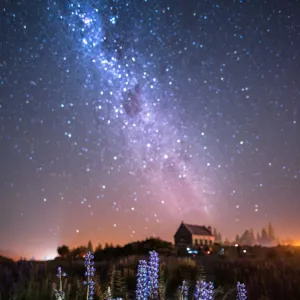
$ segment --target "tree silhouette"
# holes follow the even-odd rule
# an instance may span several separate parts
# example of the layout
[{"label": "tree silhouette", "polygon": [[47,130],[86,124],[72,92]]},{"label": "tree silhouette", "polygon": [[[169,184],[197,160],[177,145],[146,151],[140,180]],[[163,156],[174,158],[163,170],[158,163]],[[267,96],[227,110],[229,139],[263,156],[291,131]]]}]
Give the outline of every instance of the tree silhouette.
[{"label": "tree silhouette", "polygon": [[268,245],[269,243],[269,238],[267,230],[264,228],[263,228],[261,232],[261,244],[264,245]]},{"label": "tree silhouette", "polygon": [[214,228],[213,233],[213,234],[215,237],[216,243],[217,241],[217,237],[218,233],[216,228]]},{"label": "tree silhouette", "polygon": [[256,237],[257,244],[260,244],[261,242],[261,238],[259,232],[257,232]]},{"label": "tree silhouette", "polygon": [[86,252],[83,251],[86,250],[86,247],[80,246],[81,247],[77,247],[73,249],[70,251],[70,255],[72,259],[75,259],[79,257],[83,257],[83,256]]},{"label": "tree silhouette", "polygon": [[221,233],[218,233],[217,236],[217,242],[221,244],[222,242],[222,237]]},{"label": "tree silhouette", "polygon": [[271,241],[275,240],[275,233],[272,225],[271,222],[268,224],[268,233],[270,240],[273,240]]},{"label": "tree silhouette", "polygon": [[91,241],[89,241],[87,246],[87,250],[90,252],[93,252],[93,246]]},{"label": "tree silhouette", "polygon": [[60,256],[65,258],[66,257],[70,254],[70,250],[68,246],[64,245],[61,245],[63,246],[59,246],[57,249],[57,252]]},{"label": "tree silhouette", "polygon": [[242,245],[248,245],[253,246],[255,243],[255,237],[253,231],[254,230],[245,230],[245,231],[240,239],[240,242],[238,242]]},{"label": "tree silhouette", "polygon": [[95,250],[95,252],[100,251],[102,251],[103,250],[102,245],[100,242],[96,247]]}]

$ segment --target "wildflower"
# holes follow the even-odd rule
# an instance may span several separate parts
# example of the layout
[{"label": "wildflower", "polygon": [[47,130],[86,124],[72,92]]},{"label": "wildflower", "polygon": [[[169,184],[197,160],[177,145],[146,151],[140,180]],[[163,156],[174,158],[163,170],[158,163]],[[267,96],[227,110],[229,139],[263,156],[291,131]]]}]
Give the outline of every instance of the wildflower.
[{"label": "wildflower", "polygon": [[184,300],[188,300],[188,290],[189,288],[187,282],[185,280],[182,282],[182,286],[180,286],[180,299]]},{"label": "wildflower", "polygon": [[147,263],[145,260],[141,260],[139,261],[137,277],[137,282],[136,299],[139,300],[144,300],[148,299],[149,291],[147,284],[148,280],[147,267]]},{"label": "wildflower", "polygon": [[87,300],[93,300],[94,291],[94,287],[95,283],[94,282],[93,277],[95,274],[95,268],[93,267],[94,263],[93,258],[94,260],[94,257],[91,252],[87,252],[86,257],[85,255],[85,260],[84,264],[86,268],[85,276],[87,277],[87,280],[82,283],[85,285],[87,285]]},{"label": "wildflower", "polygon": [[158,253],[154,251],[150,252],[150,258],[148,266],[148,286],[150,299],[158,299],[158,282],[159,264],[159,260]]},{"label": "wildflower", "polygon": [[239,281],[237,284],[237,300],[246,300],[247,298],[246,292],[247,293],[246,289],[245,284],[241,284]]},{"label": "wildflower", "polygon": [[62,272],[62,268],[60,267],[57,268],[57,272],[56,276],[60,278],[63,276],[64,277],[68,276],[67,275],[65,272]]},{"label": "wildflower", "polygon": [[209,282],[207,288],[207,299],[212,300],[213,298],[214,291],[214,287],[213,282]]},{"label": "wildflower", "polygon": [[59,290],[54,289],[54,293],[57,300],[64,300],[65,298],[65,294],[62,289],[62,277],[66,277],[68,275],[64,272],[62,272],[62,268],[60,267],[57,268],[57,273],[56,275],[59,279]]},{"label": "wildflower", "polygon": [[196,300],[211,300],[213,299],[214,287],[212,282],[210,282],[208,283],[202,280],[201,281],[197,281],[196,286],[196,290],[194,295]]}]

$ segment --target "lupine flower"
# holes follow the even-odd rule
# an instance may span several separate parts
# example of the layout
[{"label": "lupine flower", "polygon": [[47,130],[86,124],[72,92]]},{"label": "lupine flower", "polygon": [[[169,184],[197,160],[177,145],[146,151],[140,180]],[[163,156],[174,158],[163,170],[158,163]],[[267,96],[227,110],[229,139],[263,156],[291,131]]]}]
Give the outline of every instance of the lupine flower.
[{"label": "lupine flower", "polygon": [[95,273],[95,268],[93,267],[94,263],[93,259],[94,257],[91,252],[88,252],[85,257],[85,261],[84,264],[86,268],[85,276],[87,277],[87,280],[82,283],[85,285],[87,285],[87,300],[93,300],[94,290],[94,284],[93,277]]},{"label": "lupine flower", "polygon": [[158,299],[158,282],[159,264],[159,260],[158,253],[154,251],[153,251],[151,252],[150,253],[150,258],[148,268],[148,283],[149,293],[150,299]]},{"label": "lupine flower", "polygon": [[60,278],[63,276],[64,277],[68,276],[67,275],[65,272],[62,272],[62,268],[60,267],[57,268],[57,272],[56,276]]},{"label": "lupine flower", "polygon": [[207,288],[207,294],[208,294],[207,298],[208,300],[212,300],[213,299],[214,291],[214,287],[213,282],[209,282]]},{"label": "lupine flower", "polygon": [[187,282],[185,280],[182,282],[182,286],[180,286],[180,299],[184,300],[188,300],[188,290],[189,288]]},{"label": "lupine flower", "polygon": [[246,300],[247,298],[246,292],[247,293],[246,289],[245,284],[241,284],[239,281],[237,284],[237,298],[235,299],[240,300]]},{"label": "lupine flower", "polygon": [[62,272],[62,268],[60,267],[57,268],[57,273],[56,275],[59,279],[59,290],[54,289],[55,296],[57,300],[63,300],[65,299],[65,295],[63,291],[62,290],[62,277],[66,277],[68,275],[64,272]]},{"label": "lupine flower", "polygon": [[214,287],[212,282],[210,282],[208,283],[202,280],[201,281],[197,281],[196,286],[196,290],[194,295],[196,300],[211,300],[213,299]]},{"label": "lupine flower", "polygon": [[144,300],[148,299],[149,294],[148,285],[148,268],[147,263],[145,260],[141,260],[139,261],[137,277],[137,282],[136,299],[139,300]]}]

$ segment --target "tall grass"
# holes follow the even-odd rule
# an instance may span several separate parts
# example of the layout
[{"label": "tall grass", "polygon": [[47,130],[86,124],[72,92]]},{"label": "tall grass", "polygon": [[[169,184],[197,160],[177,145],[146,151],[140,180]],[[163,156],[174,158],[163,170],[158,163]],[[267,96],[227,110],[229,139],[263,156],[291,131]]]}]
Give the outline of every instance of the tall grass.
[{"label": "tall grass", "polygon": [[[239,287],[234,282],[243,281],[247,287],[247,296],[249,300],[300,300],[300,258],[294,253],[287,255],[280,253],[266,260],[262,258],[240,259],[217,259],[214,268],[214,277],[210,276],[210,273],[204,274],[198,263],[191,259],[180,259],[172,257],[166,258],[161,256],[160,263],[149,271],[150,260],[145,260],[143,256],[125,258],[115,264],[99,262],[93,264],[96,270],[93,275],[93,299],[152,299],[166,300],[181,299],[200,299],[199,292],[200,287],[213,292],[209,296],[216,300],[224,299],[228,300],[239,299],[247,299],[237,292]],[[36,262],[22,260],[16,263],[12,262],[0,263],[0,300],[48,300],[58,298],[69,300],[87,300],[87,288],[84,284],[86,268],[83,262],[70,263],[64,260],[57,260],[50,262]],[[211,289],[212,283],[207,282],[207,278],[212,280],[215,288]],[[150,273],[155,275],[155,282],[150,277]],[[139,260],[144,260],[141,267],[139,267]],[[151,288],[153,297],[148,294]],[[63,277],[64,271],[68,275]],[[206,258],[210,262],[211,258]]]}]

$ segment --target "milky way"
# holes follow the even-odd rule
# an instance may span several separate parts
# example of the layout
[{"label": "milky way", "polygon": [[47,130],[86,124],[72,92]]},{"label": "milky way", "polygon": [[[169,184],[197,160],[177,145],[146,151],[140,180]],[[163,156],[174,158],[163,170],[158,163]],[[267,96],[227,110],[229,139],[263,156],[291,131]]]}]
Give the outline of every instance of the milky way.
[{"label": "milky way", "polygon": [[1,229],[9,223],[10,230],[8,235],[1,231],[0,248],[15,248],[26,244],[27,252],[38,244],[41,250],[44,244],[53,249],[58,243],[83,244],[87,239],[123,242],[157,234],[170,240],[181,219],[191,223],[210,224],[224,230],[224,235],[232,236],[246,228],[263,226],[271,220],[285,235],[296,235],[296,228],[287,224],[298,221],[300,163],[299,102],[299,21],[295,13],[300,5],[291,1],[281,5],[270,1],[219,1],[106,1],[6,1],[1,11],[0,75],[1,161],[1,189],[2,195],[0,221]]},{"label": "milky way", "polygon": [[[69,5],[66,14],[58,17],[68,24],[68,35],[71,36],[70,42],[70,51],[76,48],[80,66],[87,71],[87,79],[85,83],[87,87],[96,86],[100,89],[98,99],[89,99],[95,112],[95,120],[99,128],[97,133],[99,137],[106,136],[108,143],[108,148],[115,149],[114,154],[110,153],[115,161],[113,165],[127,170],[130,176],[136,177],[141,176],[148,189],[157,191],[156,200],[163,202],[169,198],[169,212],[174,214],[174,209],[180,211],[199,210],[208,212],[209,206],[206,201],[205,193],[212,190],[208,179],[205,175],[205,170],[209,165],[209,154],[202,151],[204,144],[204,132],[199,132],[197,137],[192,141],[189,135],[196,121],[192,122],[183,113],[179,97],[173,92],[172,85],[178,81],[187,79],[181,77],[185,76],[188,66],[179,71],[174,70],[174,60],[168,51],[172,51],[157,33],[159,29],[168,27],[168,17],[156,24],[152,24],[152,10],[142,14],[145,22],[137,17],[137,12],[144,8],[127,3],[115,2],[115,6],[102,5],[96,6],[76,2]],[[169,56],[169,62],[162,62],[163,56]],[[201,123],[202,115],[200,111],[199,118],[196,123]],[[95,79],[90,79],[90,73],[96,74]],[[178,20],[168,16],[173,24]],[[145,1],[142,5],[146,10],[148,5]],[[170,11],[170,6],[162,11]],[[154,11],[159,14],[159,7]],[[95,167],[99,165],[96,158]]]}]

